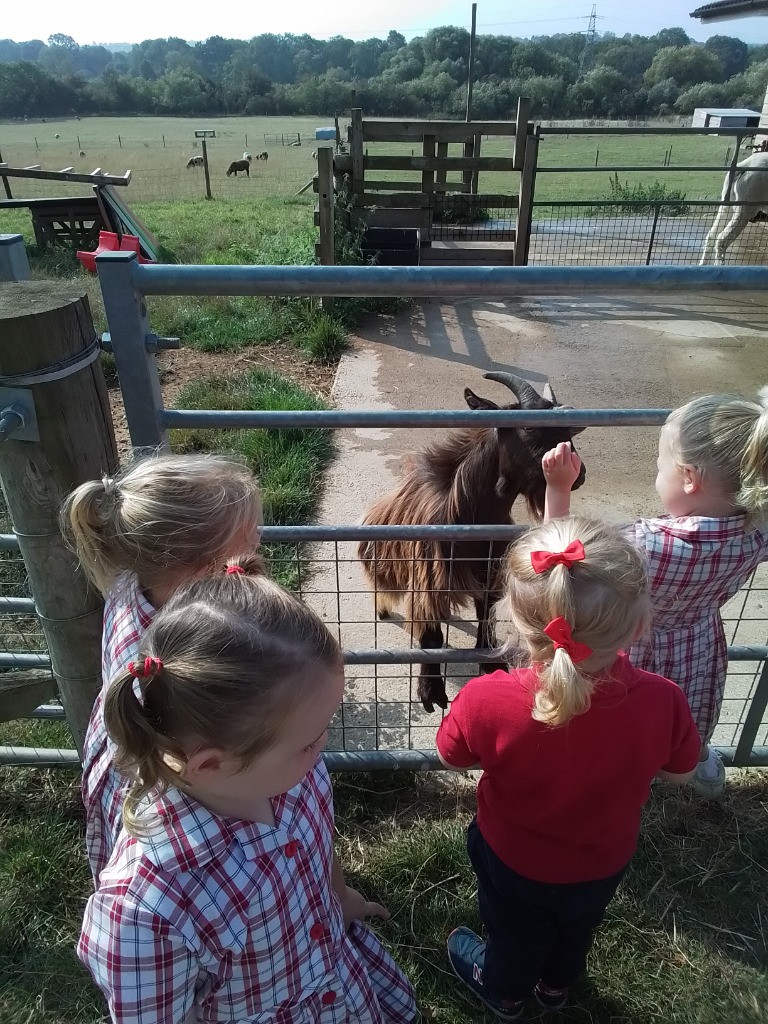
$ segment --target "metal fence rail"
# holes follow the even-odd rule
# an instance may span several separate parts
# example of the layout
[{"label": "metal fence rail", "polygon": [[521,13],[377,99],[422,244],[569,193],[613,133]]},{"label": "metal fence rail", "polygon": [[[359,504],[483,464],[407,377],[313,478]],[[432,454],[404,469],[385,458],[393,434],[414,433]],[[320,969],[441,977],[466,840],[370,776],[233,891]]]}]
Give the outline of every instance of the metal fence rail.
[{"label": "metal fence rail", "polygon": [[[663,423],[667,409],[614,410],[391,412],[221,412],[209,410],[165,410],[153,351],[165,343],[151,335],[144,297],[151,294],[376,295],[507,298],[511,296],[629,293],[706,289],[718,291],[762,290],[768,287],[768,268],[758,267],[514,267],[439,268],[385,267],[236,267],[138,265],[134,254],[113,254],[96,260],[132,443],[137,448],[162,446],[169,427],[246,428],[373,426],[402,427],[480,425],[646,425]],[[520,529],[511,526],[407,527],[322,526],[267,528],[263,540],[274,545],[273,558],[294,573],[300,596],[320,612],[342,641],[348,625],[364,626],[370,638],[345,650],[349,683],[327,756],[333,767],[437,767],[437,758],[430,748],[440,717],[426,714],[415,697],[415,668],[426,660],[445,662],[450,687],[456,688],[494,653],[469,647],[475,636],[473,620],[455,619],[447,624],[444,648],[425,652],[415,649],[401,623],[378,623],[366,585],[349,583],[345,574],[359,568],[356,552],[346,546],[361,538],[440,538],[447,541],[509,539]],[[764,719],[768,696],[764,617],[748,614],[747,600],[766,587],[756,579],[740,596],[742,607],[729,611],[729,652],[740,673],[740,689],[727,723],[731,735],[719,745],[730,763],[768,764]],[[0,748],[0,763],[72,763],[71,753]],[[8,551],[12,542],[0,536],[0,550]],[[43,709],[41,717],[52,718],[55,707]],[[760,642],[749,623],[757,621]]]}]

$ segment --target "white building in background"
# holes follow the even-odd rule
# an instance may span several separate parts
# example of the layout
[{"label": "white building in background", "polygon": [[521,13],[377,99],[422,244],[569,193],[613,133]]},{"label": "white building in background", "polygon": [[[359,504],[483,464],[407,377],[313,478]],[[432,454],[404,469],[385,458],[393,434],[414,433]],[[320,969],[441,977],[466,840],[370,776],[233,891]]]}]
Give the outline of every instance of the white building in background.
[{"label": "white building in background", "polygon": [[756,128],[760,127],[761,113],[747,108],[717,108],[701,107],[695,109],[692,118],[691,127]]},{"label": "white building in background", "polygon": [[[710,24],[747,17],[768,15],[768,0],[716,0],[692,11],[690,16],[699,20],[704,24]],[[768,90],[766,90],[762,111],[759,122],[761,133],[756,136],[755,141],[756,145],[768,138]]]}]

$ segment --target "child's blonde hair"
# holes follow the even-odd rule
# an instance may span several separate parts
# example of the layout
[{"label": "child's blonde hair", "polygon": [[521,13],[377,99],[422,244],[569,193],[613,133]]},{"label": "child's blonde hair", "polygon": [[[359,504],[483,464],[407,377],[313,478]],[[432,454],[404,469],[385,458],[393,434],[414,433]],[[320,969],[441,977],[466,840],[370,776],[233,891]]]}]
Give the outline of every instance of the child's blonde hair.
[{"label": "child's blonde hair", "polygon": [[273,744],[293,707],[311,697],[319,666],[342,670],[341,648],[320,618],[306,605],[263,574],[263,565],[257,555],[231,560],[238,572],[223,572],[191,583],[177,591],[158,613],[142,641],[135,662],[146,675],[140,680],[141,700],[135,690],[137,672],[126,670],[111,682],[105,698],[104,714],[107,731],[117,747],[115,766],[133,781],[123,807],[123,824],[131,835],[145,834],[154,824],[137,811],[146,794],[161,795],[170,785],[184,790],[185,742],[216,746],[240,761],[243,769]]},{"label": "child's blonde hair", "polygon": [[768,386],[759,392],[759,402],[754,402],[732,395],[708,395],[694,399],[671,413],[667,421],[672,456],[678,464],[694,466],[704,475],[712,475],[725,493],[732,496],[735,511],[742,511],[759,523],[768,518]]},{"label": "child's blonde hair", "polygon": [[[540,670],[532,717],[557,727],[589,709],[594,686],[594,675],[612,664],[620,650],[627,648],[650,620],[650,603],[645,562],[640,552],[611,525],[580,517],[553,520],[531,530],[510,547],[507,557],[506,594],[499,607],[499,616],[510,618],[528,652],[532,664]],[[573,639],[591,648],[592,655],[575,663],[563,647],[556,649],[543,629],[560,616],[570,625]],[[562,563],[537,574],[533,569],[531,555],[533,551],[561,552],[575,540],[583,543],[585,557],[568,568]]]},{"label": "child's blonde hair", "polygon": [[174,575],[216,564],[237,551],[238,541],[253,547],[259,542],[257,532],[263,520],[258,482],[248,468],[229,456],[207,454],[187,455],[158,453],[132,462],[113,477],[106,476],[80,485],[67,499],[61,511],[61,530],[93,584],[104,594],[114,587],[117,577],[126,570],[134,572],[142,586],[150,587]]}]

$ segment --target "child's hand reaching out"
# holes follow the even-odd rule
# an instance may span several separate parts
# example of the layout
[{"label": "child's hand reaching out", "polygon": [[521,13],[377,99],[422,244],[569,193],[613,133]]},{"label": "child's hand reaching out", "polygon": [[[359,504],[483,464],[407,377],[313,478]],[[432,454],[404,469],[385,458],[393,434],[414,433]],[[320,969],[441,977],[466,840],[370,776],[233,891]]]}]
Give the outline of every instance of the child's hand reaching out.
[{"label": "child's hand reaching out", "polygon": [[561,442],[557,447],[547,452],[542,459],[542,469],[547,485],[544,516],[545,520],[566,516],[570,514],[570,495],[572,487],[578,476],[582,465],[580,457],[573,449],[570,442]]}]

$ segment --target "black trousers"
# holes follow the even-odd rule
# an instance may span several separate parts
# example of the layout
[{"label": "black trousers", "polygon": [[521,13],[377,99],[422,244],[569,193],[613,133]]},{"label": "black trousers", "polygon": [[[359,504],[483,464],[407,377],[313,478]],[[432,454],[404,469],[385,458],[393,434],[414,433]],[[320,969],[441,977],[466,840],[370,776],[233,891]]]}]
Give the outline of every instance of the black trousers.
[{"label": "black trousers", "polygon": [[534,881],[516,873],[500,860],[486,843],[475,821],[468,828],[467,845],[470,860],[477,876],[479,911],[486,933],[486,945],[483,984],[489,996],[496,999],[517,1000],[526,998],[539,979],[552,988],[565,988],[577,979],[584,969],[594,932],[617,888],[626,868],[608,878],[580,883],[551,884]]}]

